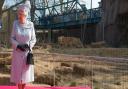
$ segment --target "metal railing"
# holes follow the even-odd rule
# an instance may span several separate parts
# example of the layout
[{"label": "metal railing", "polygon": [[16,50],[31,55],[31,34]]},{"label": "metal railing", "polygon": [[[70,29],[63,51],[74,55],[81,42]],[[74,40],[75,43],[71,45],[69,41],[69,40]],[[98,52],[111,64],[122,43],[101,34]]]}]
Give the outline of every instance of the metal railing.
[{"label": "metal railing", "polygon": [[74,25],[85,24],[85,23],[89,24],[94,23],[98,23],[100,21],[101,17],[101,15],[100,8],[93,8],[95,9],[90,9],[86,11],[86,15],[83,11],[78,10],[80,11],[76,11],[67,13],[66,12],[62,14],[53,15],[40,18],[36,18],[34,22],[35,24],[35,26],[39,26],[43,28],[47,28],[51,27],[49,28],[65,27],[69,25]]}]

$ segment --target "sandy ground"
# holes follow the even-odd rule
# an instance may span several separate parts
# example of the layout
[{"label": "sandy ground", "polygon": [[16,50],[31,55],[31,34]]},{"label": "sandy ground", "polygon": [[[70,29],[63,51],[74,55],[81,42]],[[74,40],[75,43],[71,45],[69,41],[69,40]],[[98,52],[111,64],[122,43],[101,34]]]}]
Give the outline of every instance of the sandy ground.
[{"label": "sandy ground", "polygon": [[[37,50],[39,51],[35,51],[35,82],[32,84],[30,85],[36,84],[34,85],[54,86],[52,85],[61,86],[83,86],[88,85],[93,86],[94,89],[128,89],[128,62],[127,60],[123,61],[122,60],[120,61],[118,60],[116,61],[115,62],[116,58],[114,58],[114,62],[112,58],[105,58],[107,59],[100,57],[87,57],[83,55],[73,55],[53,54],[49,54],[49,52],[41,51]],[[1,85],[5,85],[9,84],[10,72],[10,65],[7,61],[0,63],[0,81],[1,79],[0,83]],[[10,55],[9,56],[8,53],[6,55],[2,54],[0,56],[2,60],[6,60],[7,58],[11,60]]]}]

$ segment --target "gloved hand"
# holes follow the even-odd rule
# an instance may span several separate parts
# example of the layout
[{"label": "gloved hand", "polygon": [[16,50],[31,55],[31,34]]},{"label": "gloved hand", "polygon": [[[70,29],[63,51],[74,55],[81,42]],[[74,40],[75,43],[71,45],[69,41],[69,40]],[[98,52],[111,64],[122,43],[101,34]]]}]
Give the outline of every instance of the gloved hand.
[{"label": "gloved hand", "polygon": [[30,50],[29,49],[29,48],[28,44],[20,44],[16,47],[22,51]]},{"label": "gloved hand", "polygon": [[29,48],[28,44],[23,44],[23,46],[25,49],[29,49],[30,47]]}]

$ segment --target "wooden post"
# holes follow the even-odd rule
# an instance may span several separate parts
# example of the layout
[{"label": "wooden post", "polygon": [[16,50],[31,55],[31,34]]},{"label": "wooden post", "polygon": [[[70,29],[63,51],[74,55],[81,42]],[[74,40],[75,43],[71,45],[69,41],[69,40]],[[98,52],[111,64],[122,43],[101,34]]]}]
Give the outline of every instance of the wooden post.
[{"label": "wooden post", "polygon": [[52,29],[49,29],[48,32],[48,40],[50,44],[52,41]]}]

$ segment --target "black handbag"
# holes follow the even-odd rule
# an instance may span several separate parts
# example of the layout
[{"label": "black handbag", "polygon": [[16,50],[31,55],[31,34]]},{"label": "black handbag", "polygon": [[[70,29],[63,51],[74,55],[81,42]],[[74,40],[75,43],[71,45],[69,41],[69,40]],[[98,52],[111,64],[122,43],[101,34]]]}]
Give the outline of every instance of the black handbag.
[{"label": "black handbag", "polygon": [[26,64],[29,65],[34,65],[34,63],[33,52],[32,54],[29,50],[29,53],[27,55],[27,59]]},{"label": "black handbag", "polygon": [[30,41],[29,44],[29,51],[27,55],[27,57],[26,64],[29,65],[34,65],[34,61],[33,54],[30,48]]}]

